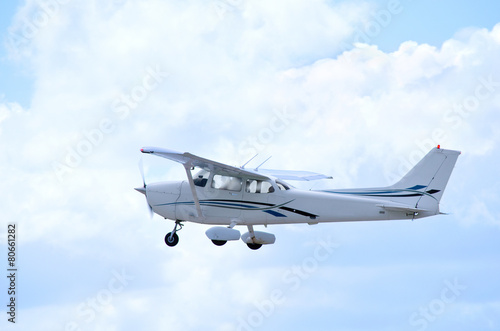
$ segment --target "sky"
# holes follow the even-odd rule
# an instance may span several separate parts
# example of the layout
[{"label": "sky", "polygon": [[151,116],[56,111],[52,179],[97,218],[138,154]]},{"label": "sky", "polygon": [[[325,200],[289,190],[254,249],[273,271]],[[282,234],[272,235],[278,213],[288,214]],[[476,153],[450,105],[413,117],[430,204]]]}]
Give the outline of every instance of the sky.
[{"label": "sky", "polygon": [[[2,2],[0,6],[0,179],[4,188],[1,192],[0,257],[4,275],[0,282],[1,330],[281,330],[477,330],[500,330],[500,218],[500,180],[498,176],[500,131],[500,4],[496,1],[345,1],[307,0],[282,1],[218,0],[202,1],[118,0],[112,1],[30,0]],[[143,159],[146,181],[184,180],[184,170],[179,164],[139,153],[142,146],[157,146],[194,154],[238,167],[258,153],[250,165],[256,166],[270,156],[267,168],[315,171],[331,175],[334,179],[297,185],[304,189],[384,186],[396,182],[435,145],[462,151],[440,204],[444,215],[413,221],[283,225],[257,229],[276,234],[276,243],[253,252],[240,241],[216,248],[205,236],[207,225],[185,224],[176,248],[167,247],[162,240],[174,223],[157,215],[150,219],[144,197],[132,188],[143,185],[137,162]],[[8,228],[16,225],[16,324],[8,322]]]}]

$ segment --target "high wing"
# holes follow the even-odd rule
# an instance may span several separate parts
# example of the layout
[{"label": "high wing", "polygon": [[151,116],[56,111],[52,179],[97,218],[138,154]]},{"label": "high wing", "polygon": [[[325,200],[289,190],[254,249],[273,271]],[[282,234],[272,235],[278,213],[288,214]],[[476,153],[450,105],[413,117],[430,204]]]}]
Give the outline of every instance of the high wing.
[{"label": "high wing", "polygon": [[166,158],[170,160],[178,162],[189,167],[198,167],[210,171],[215,171],[218,173],[234,177],[243,176],[263,180],[267,180],[270,176],[285,180],[309,181],[323,179],[330,179],[333,177],[313,172],[305,171],[279,170],[264,169],[254,170],[240,168],[231,166],[197,156],[187,152],[183,153],[167,149],[155,147],[145,147],[140,150],[143,153],[151,154]]},{"label": "high wing", "polygon": [[156,155],[170,160],[178,162],[189,168],[192,167],[198,167],[210,171],[214,171],[221,174],[237,177],[240,176],[250,177],[255,179],[266,180],[270,179],[268,176],[249,170],[231,166],[194,155],[187,152],[183,153],[158,147],[143,147],[140,152]]},{"label": "high wing", "polygon": [[305,171],[279,170],[263,169],[259,169],[258,172],[260,173],[269,175],[286,181],[286,180],[309,181],[323,179],[332,179],[332,177],[317,173],[313,172]]}]

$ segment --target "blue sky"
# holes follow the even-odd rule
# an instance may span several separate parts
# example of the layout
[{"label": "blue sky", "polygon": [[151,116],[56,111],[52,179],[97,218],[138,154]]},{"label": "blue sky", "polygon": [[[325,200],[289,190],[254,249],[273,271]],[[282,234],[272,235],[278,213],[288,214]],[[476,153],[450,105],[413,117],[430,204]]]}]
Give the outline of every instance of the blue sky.
[{"label": "blue sky", "polygon": [[[277,1],[163,1],[63,2],[47,0],[45,9],[36,0],[0,4],[0,26],[3,42],[0,51],[0,178],[6,190],[2,190],[0,243],[5,247],[7,223],[18,223],[19,268],[18,324],[10,325],[2,312],[1,330],[132,330],[141,329],[206,330],[500,330],[499,256],[500,212],[499,148],[500,102],[500,5],[493,1]],[[462,151],[441,203],[441,210],[451,214],[415,221],[272,226],[265,230],[276,234],[276,243],[251,252],[241,241],[216,248],[205,236],[206,226],[187,224],[180,234],[181,242],[174,248],[165,247],[162,239],[174,224],[157,216],[149,220],[144,198],[132,189],[142,184],[138,169],[139,147],[151,145],[184,151],[234,165],[241,165],[257,152],[256,165],[272,155],[267,167],[315,171],[332,175],[334,180],[310,184],[315,188],[383,186],[396,181],[434,145]],[[185,171],[178,164],[143,155],[147,182],[182,179]],[[0,282],[1,302],[7,302],[5,279]],[[25,35],[29,24],[37,26],[32,35]],[[283,125],[281,130],[272,129],[277,120]]]},{"label": "blue sky", "polygon": [[[0,72],[2,76],[1,85],[2,99],[15,100],[26,105],[32,92],[32,79],[30,79],[30,72],[28,68],[24,68],[22,64],[9,60],[9,56],[4,43],[3,43],[0,53]],[[0,14],[0,23],[2,31],[3,41],[6,36],[8,28],[12,22],[12,18],[20,4],[18,1],[11,1],[6,3],[2,4],[2,11]],[[21,86],[24,88],[19,88]]]},{"label": "blue sky", "polygon": [[[374,42],[384,51],[389,52],[396,50],[402,42],[412,40],[421,43],[426,43],[438,47],[446,40],[454,36],[457,31],[467,27],[478,27],[491,29],[494,25],[498,23],[498,4],[493,1],[476,1],[473,5],[468,1],[453,1],[449,0],[439,1],[403,1],[399,1],[402,12],[396,16],[391,24],[391,28],[387,29],[378,37],[374,38]],[[376,1],[377,5],[382,9],[387,8],[389,1]]]},{"label": "blue sky", "polygon": [[[428,0],[422,1],[401,0],[392,2],[396,7],[401,9],[400,13],[391,15],[391,27],[382,31],[379,35],[371,38],[371,42],[375,44],[382,50],[388,52],[395,51],[402,42],[410,40],[439,47],[444,41],[450,38],[461,29],[468,27],[492,28],[498,21],[497,3],[493,1],[477,1],[472,5],[467,1],[459,1],[445,0],[437,2]],[[3,46],[0,53],[1,59],[0,68],[3,79],[0,81],[2,93],[7,100],[15,100],[27,106],[32,91],[32,77],[30,68],[16,61],[9,61],[8,53]],[[8,36],[8,29],[17,10],[24,2],[20,1],[10,1],[2,5],[0,24],[4,39]],[[367,2],[376,8],[371,13],[371,17],[376,17],[383,10],[387,10],[391,3],[390,1],[379,0]],[[220,12],[231,11],[231,6],[222,2],[218,3],[214,2]],[[22,89],[16,88],[23,85]]]}]

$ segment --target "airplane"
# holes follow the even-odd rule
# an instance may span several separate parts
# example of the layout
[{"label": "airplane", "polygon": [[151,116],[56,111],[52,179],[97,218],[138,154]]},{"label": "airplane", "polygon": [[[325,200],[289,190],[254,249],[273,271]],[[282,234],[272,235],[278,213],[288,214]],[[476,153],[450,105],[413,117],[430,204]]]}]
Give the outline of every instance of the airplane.
[{"label": "airplane", "polygon": [[[249,169],[231,166],[194,155],[156,147],[143,147],[140,152],[162,157],[183,164],[187,176],[186,180],[152,183],[146,184],[141,166],[143,186],[135,189],[145,195],[152,217],[154,213],[175,222],[173,230],[165,236],[165,244],[172,247],[179,243],[178,232],[186,222],[213,225],[206,231],[206,235],[216,246],[221,246],[230,241],[242,240],[251,249],[256,250],[262,246],[275,243],[275,234],[253,230],[256,225],[296,224],[301,223],[312,225],[319,223],[382,220],[412,220],[442,214],[439,209],[439,203],[459,155],[460,151],[441,149],[439,145],[432,149],[400,180],[391,186],[370,188],[350,189],[303,190],[294,187],[286,181],[293,180],[317,180],[331,177],[317,173],[305,171],[273,170]],[[236,226],[246,226],[249,231],[241,235]],[[193,175],[195,169],[199,170]]]}]

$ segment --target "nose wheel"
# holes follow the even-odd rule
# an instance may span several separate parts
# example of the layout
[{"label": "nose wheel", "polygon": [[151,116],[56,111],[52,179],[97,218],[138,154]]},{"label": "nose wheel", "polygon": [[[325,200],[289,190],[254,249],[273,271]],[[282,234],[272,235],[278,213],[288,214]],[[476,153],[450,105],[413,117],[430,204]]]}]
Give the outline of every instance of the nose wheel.
[{"label": "nose wheel", "polygon": [[165,237],[165,242],[168,246],[172,247],[177,245],[179,241],[179,238],[177,234],[175,233],[168,233]]},{"label": "nose wheel", "polygon": [[165,242],[168,246],[172,247],[177,245],[179,241],[179,238],[176,232],[181,230],[183,225],[182,226],[181,221],[176,221],[175,224],[173,231],[169,233],[165,236]]}]

